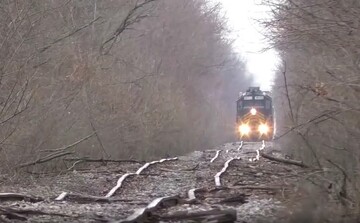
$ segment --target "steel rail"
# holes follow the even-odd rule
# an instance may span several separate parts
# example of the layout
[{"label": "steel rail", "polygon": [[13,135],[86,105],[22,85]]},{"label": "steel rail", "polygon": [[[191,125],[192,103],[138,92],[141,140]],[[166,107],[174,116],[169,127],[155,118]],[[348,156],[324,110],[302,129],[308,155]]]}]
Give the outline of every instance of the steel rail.
[{"label": "steel rail", "polygon": [[241,140],[240,145],[237,149],[237,151],[240,151],[242,149],[243,145],[243,140],[242,142]]},{"label": "steel rail", "polygon": [[222,150],[217,150],[215,155],[210,161],[211,163],[215,161],[218,157],[221,151]]},{"label": "steel rail", "polygon": [[[136,175],[140,175],[144,170],[150,166],[158,163],[162,163],[166,161],[174,161],[178,159],[178,157],[174,157],[174,158],[161,159],[161,160],[149,162],[145,164],[141,167],[134,173],[126,173],[121,176],[118,180],[116,185],[103,197],[108,198],[109,198],[114,195],[117,190],[122,186],[126,178]],[[60,195],[55,198],[55,201],[60,201],[64,200],[69,193],[67,192],[62,192]]]},{"label": "steel rail", "polygon": [[111,190],[104,196],[108,198],[114,195],[114,194],[122,185],[125,179],[130,176],[136,175],[140,175],[144,170],[150,166],[158,163],[162,163],[166,161],[174,161],[178,159],[178,157],[174,157],[174,158],[161,159],[161,160],[149,162],[145,164],[141,167],[134,173],[127,173],[120,177],[118,181],[117,182],[116,186],[111,189]]},{"label": "steel rail", "polygon": [[[179,202],[180,198],[177,196],[165,196],[167,197],[163,197],[157,198],[152,201],[144,208],[139,209],[134,211],[134,213],[124,220],[120,221],[116,221],[115,223],[130,223],[147,222],[146,219],[150,212],[154,211],[162,207],[166,206],[177,205]],[[169,204],[171,202],[174,204]]]},{"label": "steel rail", "polygon": [[218,187],[222,186],[221,185],[221,176],[225,171],[226,173],[227,168],[229,167],[229,163],[234,160],[239,160],[242,158],[238,157],[234,157],[236,158],[231,158],[225,162],[225,163],[221,171],[217,173],[214,177],[215,181],[215,185]]},{"label": "steel rail", "polygon": [[257,154],[255,158],[250,158],[249,161],[254,162],[254,161],[258,161],[260,158],[260,150],[261,152],[264,148],[265,150],[265,142],[263,139],[262,144],[262,146],[258,149],[256,151]]}]

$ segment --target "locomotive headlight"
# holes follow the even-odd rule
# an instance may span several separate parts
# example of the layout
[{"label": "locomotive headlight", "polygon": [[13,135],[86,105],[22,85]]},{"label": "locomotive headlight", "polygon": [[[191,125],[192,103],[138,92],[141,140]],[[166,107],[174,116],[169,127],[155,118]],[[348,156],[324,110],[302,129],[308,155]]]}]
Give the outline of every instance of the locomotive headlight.
[{"label": "locomotive headlight", "polygon": [[252,116],[253,115],[256,115],[257,112],[255,108],[251,108],[250,112]]},{"label": "locomotive headlight", "polygon": [[260,133],[261,134],[267,134],[269,131],[269,126],[268,128],[267,124],[260,124],[258,128],[258,130]]},{"label": "locomotive headlight", "polygon": [[241,124],[239,127],[239,132],[243,135],[248,135],[250,132],[250,128],[248,124]]}]

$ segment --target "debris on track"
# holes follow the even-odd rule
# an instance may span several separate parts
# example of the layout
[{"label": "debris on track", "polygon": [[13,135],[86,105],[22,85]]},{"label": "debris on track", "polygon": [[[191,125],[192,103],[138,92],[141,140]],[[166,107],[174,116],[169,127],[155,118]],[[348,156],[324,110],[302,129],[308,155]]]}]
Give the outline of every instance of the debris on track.
[{"label": "debris on track", "polygon": [[87,167],[87,171],[83,171],[74,166],[71,170],[59,175],[34,176],[31,180],[1,185],[0,202],[0,220],[12,222],[123,222],[131,223],[140,222],[242,222],[252,223],[264,219],[268,222],[276,222],[286,206],[282,203],[286,198],[286,194],[291,192],[299,178],[298,173],[306,167],[299,162],[285,160],[281,158],[273,159],[266,155],[266,151],[271,142],[256,143],[236,142],[222,145],[214,150],[196,151],[184,156],[145,163],[139,162],[85,162],[80,165]]}]

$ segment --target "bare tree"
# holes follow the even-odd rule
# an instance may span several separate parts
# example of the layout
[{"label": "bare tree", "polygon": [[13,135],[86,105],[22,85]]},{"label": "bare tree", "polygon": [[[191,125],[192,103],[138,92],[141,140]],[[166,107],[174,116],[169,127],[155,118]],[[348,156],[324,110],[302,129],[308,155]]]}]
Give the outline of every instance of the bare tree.
[{"label": "bare tree", "polygon": [[147,159],[168,154],[179,154],[227,141],[233,137],[235,112],[234,103],[238,91],[250,81],[244,77],[244,65],[233,53],[230,41],[224,38],[226,31],[225,20],[219,16],[219,6],[212,6],[202,0],[86,1],[6,1],[0,8],[0,44],[0,139],[2,166],[10,170],[15,166],[38,168],[63,167],[61,160],[70,156],[89,157],[93,159],[111,159],[126,158]]},{"label": "bare tree", "polygon": [[325,178],[332,182],[335,197],[348,207],[358,206],[359,196],[358,186],[360,182],[359,173],[359,158],[358,141],[360,137],[359,122],[360,103],[359,68],[359,58],[358,49],[360,29],[357,19],[360,12],[359,1],[314,0],[310,1],[296,0],[287,0],[280,3],[275,3],[270,1],[264,2],[273,8],[274,19],[264,23],[270,32],[269,38],[280,52],[287,65],[286,77],[288,82],[284,84],[283,75],[277,75],[275,92],[277,108],[281,108],[289,98],[294,114],[294,123],[286,116],[287,110],[277,109],[283,136],[278,138],[282,147],[293,148],[290,152],[310,163],[315,163],[324,169],[328,168],[332,171],[321,172],[321,179]]}]

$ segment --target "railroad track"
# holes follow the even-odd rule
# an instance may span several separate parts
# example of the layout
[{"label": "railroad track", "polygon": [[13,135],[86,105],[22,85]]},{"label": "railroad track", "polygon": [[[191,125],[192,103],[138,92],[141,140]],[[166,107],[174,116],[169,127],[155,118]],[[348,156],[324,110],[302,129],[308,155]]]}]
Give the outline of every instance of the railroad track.
[{"label": "railroad track", "polygon": [[[260,157],[260,152],[266,149],[271,143],[260,142],[256,143],[237,142],[225,144],[214,150],[197,151],[185,156],[162,159],[146,163],[121,163],[91,168],[88,172],[82,171],[75,171],[59,176],[39,178],[39,182],[46,181],[46,185],[31,189],[31,185],[15,187],[11,192],[8,187],[1,187],[4,193],[0,193],[0,215],[4,221],[9,220],[37,222],[122,222],[126,223],[145,222],[187,222],[191,221],[204,222],[256,222],[260,217],[269,220],[269,210],[281,208],[280,198],[288,188],[285,184],[282,177],[302,167],[292,167]],[[286,178],[296,182],[296,178],[290,176]]]}]

